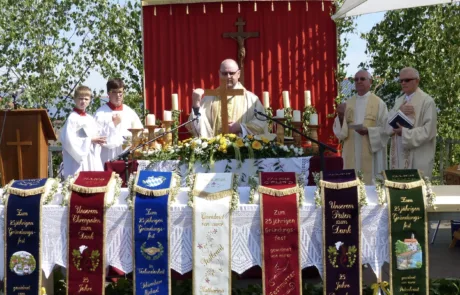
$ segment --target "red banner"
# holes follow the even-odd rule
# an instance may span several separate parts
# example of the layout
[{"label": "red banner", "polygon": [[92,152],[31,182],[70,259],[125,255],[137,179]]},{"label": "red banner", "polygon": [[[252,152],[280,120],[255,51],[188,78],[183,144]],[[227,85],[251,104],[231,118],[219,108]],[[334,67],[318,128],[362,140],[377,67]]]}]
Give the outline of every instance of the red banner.
[{"label": "red banner", "polygon": [[263,248],[263,280],[264,294],[277,295],[301,295],[301,275],[299,237],[299,221],[297,187],[295,173],[281,172],[268,172],[260,174],[260,182],[259,193],[262,193],[261,202],[262,250]]},{"label": "red banner", "polygon": [[72,193],[69,204],[68,243],[68,259],[67,276],[68,280],[67,295],[77,294],[100,295],[105,293],[105,254],[104,247],[105,243],[104,238],[104,201],[105,193],[108,189],[107,186],[112,176],[112,172],[80,172],[80,173],[72,188]]}]

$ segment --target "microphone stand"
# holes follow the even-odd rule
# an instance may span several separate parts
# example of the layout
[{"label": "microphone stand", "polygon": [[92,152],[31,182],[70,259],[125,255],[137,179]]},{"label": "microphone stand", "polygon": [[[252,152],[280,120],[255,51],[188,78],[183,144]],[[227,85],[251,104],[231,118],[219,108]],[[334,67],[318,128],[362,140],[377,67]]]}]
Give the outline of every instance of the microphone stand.
[{"label": "microphone stand", "polygon": [[184,123],[179,125],[176,127],[164,132],[148,141],[144,143],[142,143],[135,147],[131,149],[128,149],[119,154],[115,159],[111,160],[111,162],[118,160],[123,160],[125,164],[125,182],[128,183],[129,179],[129,164],[128,159],[131,154],[140,148],[168,134],[173,132],[182,127],[192,122],[197,121],[198,121],[200,117],[200,113],[197,113],[195,118],[192,119]]},{"label": "microphone stand", "polygon": [[337,153],[337,150],[327,145],[308,136],[303,133],[292,127],[287,125],[273,117],[271,117],[255,109],[254,112],[256,115],[256,119],[259,114],[267,119],[271,120],[284,127],[300,135],[306,139],[312,142],[317,144],[319,146],[319,150],[321,163],[321,171],[325,171],[324,152],[325,150],[329,150],[334,153]]}]

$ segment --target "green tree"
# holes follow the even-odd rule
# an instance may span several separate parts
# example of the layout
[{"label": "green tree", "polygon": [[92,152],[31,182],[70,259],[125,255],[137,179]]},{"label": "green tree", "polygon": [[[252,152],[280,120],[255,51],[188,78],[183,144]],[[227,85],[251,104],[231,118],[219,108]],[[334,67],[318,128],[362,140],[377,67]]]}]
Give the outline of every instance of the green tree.
[{"label": "green tree", "polygon": [[[400,68],[411,66],[419,70],[421,77],[420,87],[434,98],[438,109],[438,136],[445,138],[457,138],[460,127],[460,119],[458,115],[460,104],[460,59],[457,54],[460,43],[460,6],[456,4],[448,4],[393,11],[387,12],[382,22],[374,26],[371,31],[363,36],[367,43],[367,52],[370,56],[370,62],[361,66],[370,66],[374,71],[374,75],[384,79],[382,86],[377,90],[377,94],[384,99],[391,109],[396,97],[400,96],[400,86],[397,80]],[[450,161],[457,161],[460,153],[456,152]]]},{"label": "green tree", "polygon": [[395,244],[395,251],[396,255],[398,255],[402,253],[408,252],[409,250],[408,246],[403,242],[399,240],[397,240]]}]

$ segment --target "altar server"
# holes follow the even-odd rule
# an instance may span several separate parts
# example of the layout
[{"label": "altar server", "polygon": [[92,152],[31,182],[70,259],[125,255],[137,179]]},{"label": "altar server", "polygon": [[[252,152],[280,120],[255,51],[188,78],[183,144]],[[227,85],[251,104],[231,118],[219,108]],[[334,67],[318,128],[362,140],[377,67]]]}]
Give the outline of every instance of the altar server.
[{"label": "altar server", "polygon": [[361,70],[356,73],[354,78],[357,94],[337,107],[338,116],[334,120],[333,131],[337,138],[343,142],[343,147],[342,156],[344,160],[344,169],[355,169],[363,172],[364,182],[369,185],[377,175],[387,168],[387,153],[386,149],[389,136],[385,133],[385,129],[387,122],[388,112],[386,104],[377,96],[370,92],[372,82],[372,78],[369,72],[365,70]]},{"label": "altar server", "polygon": [[108,103],[100,107],[96,112],[95,116],[98,123],[103,129],[102,134],[107,136],[107,142],[103,146],[101,152],[101,160],[103,164],[108,161],[116,158],[122,151],[122,147],[125,137],[132,136],[128,129],[132,128],[143,129],[143,126],[136,112],[127,105],[123,104],[124,96],[124,84],[122,80],[118,78],[108,80],[107,85],[107,91],[109,99]]},{"label": "altar server", "polygon": [[98,134],[98,130],[96,122],[92,116],[86,113],[86,109],[91,101],[91,89],[83,85],[76,88],[74,95],[75,107],[68,117],[64,126],[60,134],[60,139],[63,149],[63,176],[66,177],[74,174],[80,171],[103,171],[102,163],[100,159],[101,145],[106,143],[106,139]]}]

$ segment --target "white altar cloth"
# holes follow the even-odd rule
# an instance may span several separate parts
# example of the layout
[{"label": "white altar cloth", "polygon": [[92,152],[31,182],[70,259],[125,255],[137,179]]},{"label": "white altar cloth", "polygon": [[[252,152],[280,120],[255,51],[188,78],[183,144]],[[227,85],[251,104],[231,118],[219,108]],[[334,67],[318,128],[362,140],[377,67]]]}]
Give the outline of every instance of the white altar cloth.
[{"label": "white altar cloth", "polygon": [[[249,187],[241,187],[239,191],[241,204],[233,214],[232,221],[232,269],[240,274],[252,267],[261,264],[260,237],[260,224],[259,205],[247,204],[249,195]],[[370,265],[378,277],[383,262],[388,261],[388,218],[386,205],[382,206],[378,205],[378,198],[373,186],[366,186],[369,205],[362,208],[362,262]],[[117,204],[107,210],[106,215],[106,254],[107,264],[115,267],[127,273],[132,272],[132,215],[125,202],[128,193],[127,189],[123,189]],[[56,194],[52,204],[44,206],[42,213],[42,267],[47,278],[55,265],[66,266],[67,256],[67,223],[68,209],[59,205],[63,196]],[[171,219],[171,268],[183,274],[192,270],[192,221],[191,208],[186,206],[187,198],[187,189],[182,188],[177,200],[170,209]],[[315,187],[306,187],[306,201],[300,209],[301,223],[301,234],[302,252],[301,267],[316,266],[322,275],[322,227],[321,208],[315,208],[313,196]],[[435,192],[442,192],[437,199],[443,204],[460,204],[460,186],[441,186],[433,188]],[[4,235],[4,206],[0,206],[0,234]],[[0,279],[4,278],[4,255],[0,255]],[[0,239],[0,251],[4,251],[4,239]],[[458,206],[451,210],[458,211]]]}]

